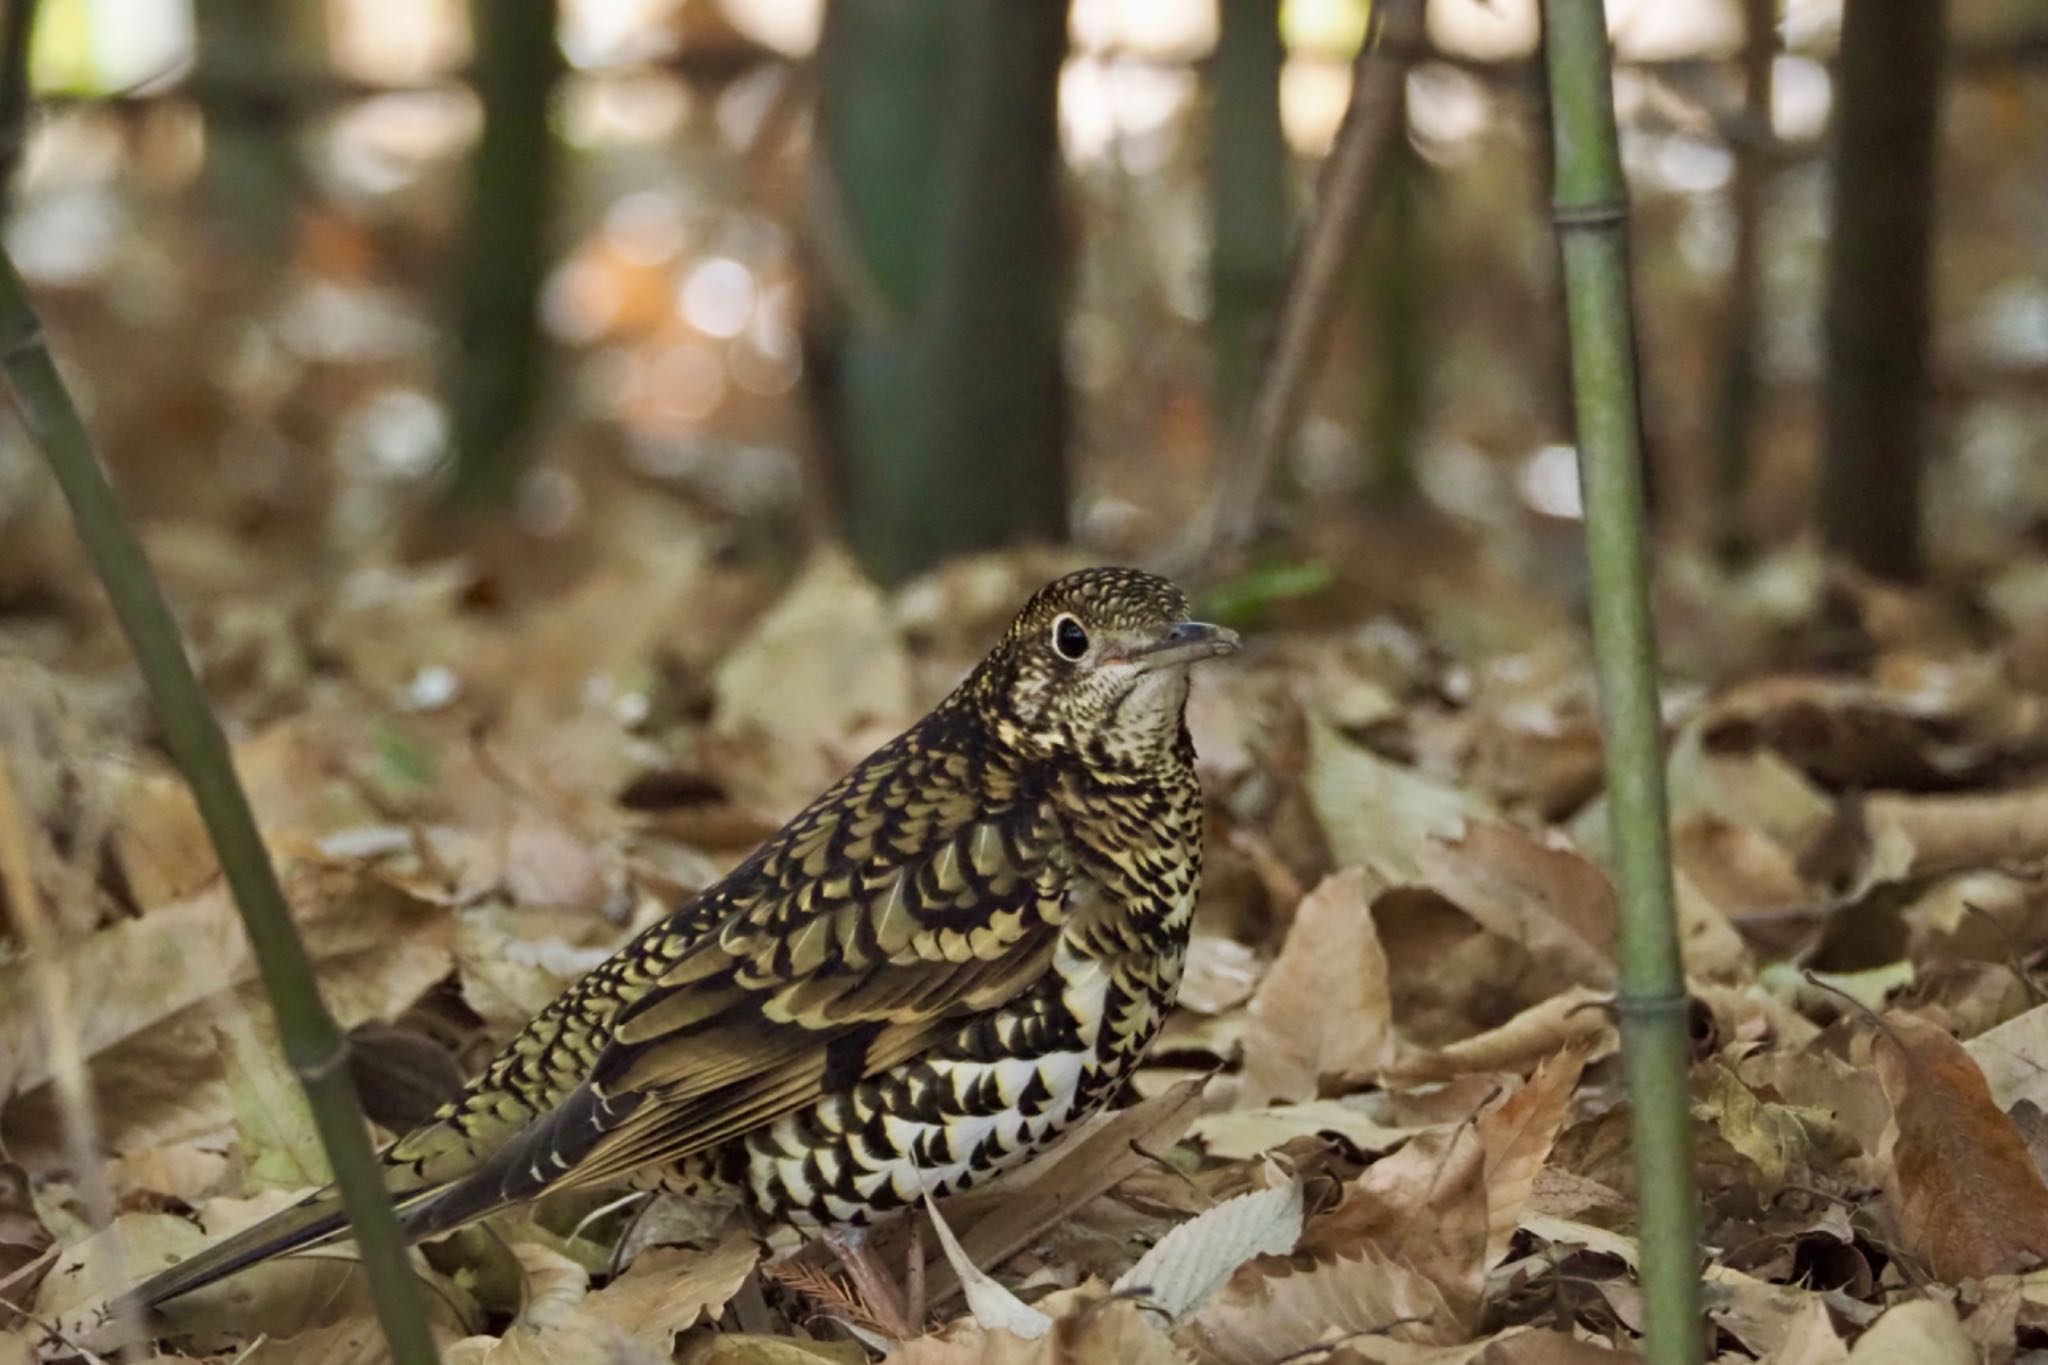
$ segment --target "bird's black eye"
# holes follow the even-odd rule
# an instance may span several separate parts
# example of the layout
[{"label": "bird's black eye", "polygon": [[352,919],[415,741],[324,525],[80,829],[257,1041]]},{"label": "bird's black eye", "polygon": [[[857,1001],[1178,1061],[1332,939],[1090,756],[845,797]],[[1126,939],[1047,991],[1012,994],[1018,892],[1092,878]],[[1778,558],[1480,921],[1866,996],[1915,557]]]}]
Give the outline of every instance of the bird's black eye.
[{"label": "bird's black eye", "polygon": [[1055,650],[1061,657],[1070,661],[1078,661],[1087,652],[1090,642],[1086,630],[1076,618],[1071,615],[1063,614],[1055,620],[1053,627],[1053,642]]}]

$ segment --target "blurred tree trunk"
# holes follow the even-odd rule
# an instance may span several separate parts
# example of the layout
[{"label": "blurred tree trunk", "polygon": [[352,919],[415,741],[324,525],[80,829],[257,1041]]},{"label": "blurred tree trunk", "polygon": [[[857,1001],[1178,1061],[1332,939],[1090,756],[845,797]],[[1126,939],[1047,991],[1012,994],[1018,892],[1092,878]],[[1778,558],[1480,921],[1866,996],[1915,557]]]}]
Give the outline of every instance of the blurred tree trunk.
[{"label": "blurred tree trunk", "polygon": [[205,182],[216,219],[237,249],[252,254],[259,266],[279,266],[289,249],[294,209],[304,181],[295,134],[298,83],[326,60],[322,8],[290,0],[201,0],[193,6],[196,29],[196,68],[192,84],[206,128]]},{"label": "blurred tree trunk", "polygon": [[871,573],[894,582],[954,553],[1062,534],[1067,497],[1062,455],[1067,413],[1060,361],[1062,268],[1057,93],[1066,40],[1066,5],[1048,0],[845,0],[830,7],[821,50],[824,256],[844,314],[833,346],[834,390],[822,396],[849,540]]},{"label": "blurred tree trunk", "polygon": [[1718,416],[1713,489],[1713,534],[1717,552],[1730,561],[1744,558],[1750,549],[1743,508],[1754,462],[1753,450],[1761,393],[1759,347],[1764,289],[1762,227],[1773,160],[1773,69],[1778,45],[1776,0],[1743,0],[1745,35],[1742,63],[1746,99],[1734,143],[1735,165],[1731,188],[1731,213],[1734,220],[1734,251],[1727,294],[1721,362],[1721,402]]},{"label": "blurred tree trunk", "polygon": [[1430,263],[1421,202],[1429,169],[1408,139],[1405,103],[1389,146],[1384,197],[1361,259],[1361,291],[1368,329],[1365,427],[1370,468],[1367,492],[1377,500],[1404,500],[1416,491],[1416,457],[1428,400],[1429,342],[1426,304]]},{"label": "blurred tree trunk", "polygon": [[1289,274],[1291,229],[1288,188],[1290,155],[1280,117],[1279,84],[1285,53],[1279,26],[1279,0],[1221,0],[1219,38],[1213,65],[1210,177],[1213,241],[1211,267],[1212,314],[1219,427],[1226,445],[1242,434],[1258,385]]},{"label": "blurred tree trunk", "polygon": [[1930,270],[1938,101],[1944,25],[1943,0],[1847,0],[1839,61],[1832,226],[1825,313],[1827,359],[1823,395],[1826,428],[1821,511],[1826,546],[1869,572],[1892,579],[1913,579],[1921,570],[1921,477],[1928,431]]},{"label": "blurred tree trunk", "polygon": [[483,132],[472,162],[467,223],[456,262],[454,349],[448,358],[454,464],[449,501],[465,508],[506,507],[516,495],[527,459],[545,360],[537,304],[547,267],[556,147],[549,115],[563,68],[554,0],[472,0],[476,80],[484,111]]}]

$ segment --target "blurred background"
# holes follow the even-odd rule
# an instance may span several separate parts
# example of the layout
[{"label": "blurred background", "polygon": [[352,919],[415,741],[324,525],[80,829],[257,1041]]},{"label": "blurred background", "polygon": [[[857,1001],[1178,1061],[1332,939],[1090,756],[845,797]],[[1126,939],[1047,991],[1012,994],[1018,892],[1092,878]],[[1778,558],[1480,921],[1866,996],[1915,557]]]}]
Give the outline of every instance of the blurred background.
[{"label": "blurred background", "polygon": [[[1599,715],[1582,630],[1587,602],[1537,0],[12,0],[0,9],[0,171],[5,241],[165,588],[270,843],[374,1119],[403,1128],[622,937],[716,880],[837,776],[956,686],[1033,588],[1083,562],[1166,566],[1249,645],[1231,666],[1199,670],[1188,710],[1212,818],[1197,944],[1209,964],[1137,1087],[1148,1095],[1246,1056],[1247,999],[1326,872],[1366,865],[1395,887],[1374,906],[1402,1036],[1447,1048],[1548,1003],[1560,1029],[1606,1030],[1577,920],[1559,957],[1419,886],[1432,833],[1499,816],[1606,858]],[[1830,1017],[1799,971],[1835,972],[1873,1006],[1906,982],[1954,1033],[1975,1034],[2038,1004],[2048,911],[2048,9],[2038,0],[1608,0],[1633,257],[1680,900],[1693,969]],[[33,1172],[50,1235],[78,1245],[96,1220],[59,1183],[96,1165],[70,1152],[28,966],[67,963],[114,1196],[126,1211],[239,1199],[267,1181],[267,1097],[288,1091],[215,861],[46,465],[10,407],[0,413],[0,775],[17,795],[26,854],[0,904],[0,1154]],[[1716,1005],[1729,1054],[1875,1074],[1810,1046],[1811,1023],[1729,994]],[[1768,1251],[1769,1291],[1890,1295],[1868,1268]],[[1722,1186],[1712,1242],[1753,1254],[1749,1177]],[[1300,398],[1275,423],[1271,355],[1306,357]],[[297,1363],[296,1326],[241,1322]],[[1297,258],[1335,264],[1319,290],[1293,289]],[[1846,1113],[1830,1078],[1788,1101]],[[1511,1311],[1551,1321],[1551,1280]],[[1276,971],[1275,998],[1321,999]]]},{"label": "blurred background", "polygon": [[[1090,559],[1168,560],[1227,485],[1324,156],[1343,121],[1359,46],[1401,5],[1353,0],[887,0],[17,0],[7,10],[35,102],[8,163],[7,234],[131,507],[168,553],[319,583],[352,566],[465,555],[480,599],[549,591],[622,538],[687,536],[774,576],[837,533],[875,580],[895,584],[969,550],[1075,541]],[[1819,539],[1882,578],[1980,571],[2038,532],[2048,483],[2048,19],[2028,0],[1866,6],[1858,123],[1840,0],[1613,0],[1617,95],[1628,171],[1655,507],[1666,574],[1770,595],[1760,564],[1812,582]],[[1262,611],[1401,600],[1436,561],[1471,588],[1578,590],[1576,511],[1535,0],[1429,0],[1423,29],[1380,34],[1405,93],[1308,397],[1262,496],[1250,553],[1173,563]],[[37,460],[10,419],[0,424],[0,612],[25,625],[85,582]],[[1864,230],[1830,246],[1838,195]]]}]

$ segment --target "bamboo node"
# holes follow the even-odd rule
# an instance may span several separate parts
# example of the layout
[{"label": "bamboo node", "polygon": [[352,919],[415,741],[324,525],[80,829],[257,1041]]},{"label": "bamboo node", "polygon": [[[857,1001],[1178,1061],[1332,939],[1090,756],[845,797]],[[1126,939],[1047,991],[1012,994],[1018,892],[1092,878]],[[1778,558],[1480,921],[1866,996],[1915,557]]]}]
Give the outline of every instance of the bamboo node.
[{"label": "bamboo node", "polygon": [[1578,204],[1554,204],[1552,211],[1553,224],[1558,231],[1569,231],[1612,227],[1626,224],[1630,213],[1628,201],[1624,199]]}]

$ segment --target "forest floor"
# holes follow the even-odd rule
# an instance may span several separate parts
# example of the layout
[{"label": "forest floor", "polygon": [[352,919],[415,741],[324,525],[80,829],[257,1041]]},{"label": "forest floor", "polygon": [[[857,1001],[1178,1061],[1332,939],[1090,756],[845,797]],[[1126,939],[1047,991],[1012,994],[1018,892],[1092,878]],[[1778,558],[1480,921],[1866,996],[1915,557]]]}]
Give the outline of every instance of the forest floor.
[{"label": "forest floor", "polygon": [[[1469,546],[1405,565],[1393,594],[1340,581],[1302,602],[1227,604],[1250,642],[1236,662],[1202,669],[1190,712],[1209,805],[1208,870],[1182,1003],[1124,1106],[1009,1183],[941,1206],[959,1255],[926,1234],[934,1333],[890,1349],[909,1363],[1566,1365],[1637,1358],[1636,1197],[1614,1014],[1617,902],[1607,874],[1595,695],[1574,616]],[[1713,1358],[1785,1365],[2006,1362],[2048,1338],[2048,710],[2048,560],[2024,556],[1922,594],[1875,587],[1788,554],[1732,582],[1668,564],[1659,614],[1676,683],[1666,696],[1677,886],[1693,1000],[1693,1095]],[[716,878],[845,767],[944,695],[1036,585],[1078,560],[1052,551],[975,559],[884,594],[828,550],[774,573],[718,551],[671,500],[644,494],[590,515],[605,531],[539,550],[514,535],[455,556],[381,555],[325,566],[199,522],[159,524],[149,535],[337,1015],[355,1033],[359,1087],[379,1124],[409,1123],[563,986],[675,901]],[[12,612],[0,625],[0,868],[7,941],[0,955],[0,1362],[113,1359],[120,1330],[98,1310],[109,1290],[289,1201],[323,1172],[226,891],[109,620],[56,525],[0,554]],[[450,1365],[686,1361],[701,1365],[804,1365],[870,1359],[871,1314],[826,1262],[760,1266],[753,1239],[676,1203],[608,1194],[558,1198],[426,1248],[434,1315]],[[272,1264],[172,1306],[146,1359],[325,1365],[381,1358],[363,1286],[342,1253]]]}]

